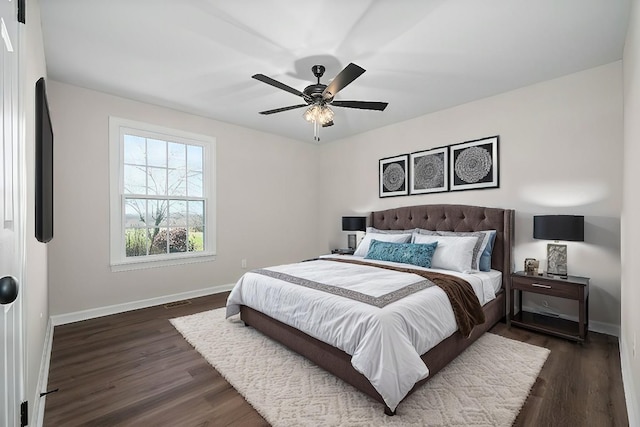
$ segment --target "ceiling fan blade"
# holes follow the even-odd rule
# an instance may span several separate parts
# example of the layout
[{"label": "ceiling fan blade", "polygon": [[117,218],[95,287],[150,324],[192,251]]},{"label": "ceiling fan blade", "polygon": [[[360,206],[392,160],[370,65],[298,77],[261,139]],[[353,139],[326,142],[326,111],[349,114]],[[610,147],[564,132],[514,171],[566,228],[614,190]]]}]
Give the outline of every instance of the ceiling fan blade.
[{"label": "ceiling fan blade", "polygon": [[278,81],[267,76],[262,74],[256,74],[251,77],[260,81],[280,89],[301,97],[307,100],[311,101],[311,98],[298,90]]},{"label": "ceiling fan blade", "polygon": [[298,104],[300,105],[296,105],[285,107],[259,112],[259,114],[267,115],[277,113],[294,109],[309,106],[306,104]]},{"label": "ceiling fan blade", "polygon": [[337,100],[330,103],[331,106],[344,107],[349,108],[364,109],[382,111],[387,107],[388,103],[384,102],[360,101],[349,101]]},{"label": "ceiling fan blade", "polygon": [[341,71],[325,89],[322,94],[323,99],[328,99],[332,98],[341,90],[357,78],[366,71],[366,70],[353,63],[350,63]]}]

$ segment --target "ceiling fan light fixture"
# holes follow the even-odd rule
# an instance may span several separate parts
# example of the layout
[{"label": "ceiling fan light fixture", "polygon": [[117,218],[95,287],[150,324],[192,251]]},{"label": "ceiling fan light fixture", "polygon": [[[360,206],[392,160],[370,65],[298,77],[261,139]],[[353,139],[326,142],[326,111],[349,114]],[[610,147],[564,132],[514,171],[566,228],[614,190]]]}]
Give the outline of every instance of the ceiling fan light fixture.
[{"label": "ceiling fan light fixture", "polygon": [[316,123],[320,125],[324,125],[332,121],[334,116],[334,113],[328,106],[315,104],[308,108],[302,116],[309,122]]},{"label": "ceiling fan light fixture", "polygon": [[317,114],[316,109],[317,111],[318,106],[317,105],[313,105],[307,109],[302,115],[305,120],[309,122],[313,122],[314,121]]},{"label": "ceiling fan light fixture", "polygon": [[334,112],[326,105],[318,103],[311,106],[306,110],[303,116],[306,120],[314,125],[314,141],[320,141],[319,134],[320,128],[325,126],[329,126],[333,124]]}]

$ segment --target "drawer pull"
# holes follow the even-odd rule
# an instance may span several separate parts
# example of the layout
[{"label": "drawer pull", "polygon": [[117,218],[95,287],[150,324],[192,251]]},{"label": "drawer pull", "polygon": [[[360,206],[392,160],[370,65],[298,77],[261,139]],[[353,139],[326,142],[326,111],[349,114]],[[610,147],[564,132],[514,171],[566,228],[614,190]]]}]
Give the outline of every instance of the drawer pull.
[{"label": "drawer pull", "polygon": [[532,282],[532,286],[541,288],[550,289],[553,287],[549,285],[548,285],[533,283]]}]

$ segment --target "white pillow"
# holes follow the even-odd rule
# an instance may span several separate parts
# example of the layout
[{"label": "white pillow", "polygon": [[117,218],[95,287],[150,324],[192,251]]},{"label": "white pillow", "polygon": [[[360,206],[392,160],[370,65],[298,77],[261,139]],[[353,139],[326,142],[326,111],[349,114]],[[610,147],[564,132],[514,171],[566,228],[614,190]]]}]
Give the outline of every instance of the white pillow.
[{"label": "white pillow", "polygon": [[[476,271],[481,271],[480,262],[483,254],[490,240],[491,234],[497,232],[493,230],[470,232],[437,231],[421,229],[415,229],[413,238],[412,236],[412,243],[415,239],[415,235],[420,234],[442,236],[447,236],[478,237],[474,248],[472,258],[472,269]],[[489,266],[490,264],[490,251],[487,255],[489,258]]]},{"label": "white pillow", "polygon": [[414,234],[414,243],[430,243],[437,242],[437,246],[432,259],[432,268],[436,268],[456,271],[461,272],[471,272],[473,269],[472,264],[474,249],[478,238],[471,236],[446,236],[434,235]]},{"label": "white pillow", "polygon": [[411,234],[391,234],[371,233],[367,233],[355,251],[354,256],[359,256],[363,257],[367,255],[371,241],[373,239],[384,242],[403,243],[409,242],[412,236]]}]

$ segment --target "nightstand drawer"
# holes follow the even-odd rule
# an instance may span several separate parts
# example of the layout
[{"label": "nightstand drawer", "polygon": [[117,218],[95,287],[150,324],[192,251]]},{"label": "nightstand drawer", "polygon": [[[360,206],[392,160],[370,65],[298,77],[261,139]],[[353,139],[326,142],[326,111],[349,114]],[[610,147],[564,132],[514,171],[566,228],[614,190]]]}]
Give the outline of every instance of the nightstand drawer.
[{"label": "nightstand drawer", "polygon": [[552,281],[545,280],[541,278],[533,276],[531,277],[512,277],[512,288],[523,291],[571,299],[578,300],[580,299],[579,287],[574,284],[560,282],[556,280]]}]

